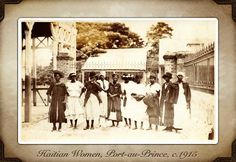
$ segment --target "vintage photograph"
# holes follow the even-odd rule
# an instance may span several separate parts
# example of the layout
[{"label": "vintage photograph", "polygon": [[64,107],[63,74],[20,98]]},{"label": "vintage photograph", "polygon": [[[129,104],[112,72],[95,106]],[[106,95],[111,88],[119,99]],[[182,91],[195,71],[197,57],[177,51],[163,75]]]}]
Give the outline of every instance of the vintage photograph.
[{"label": "vintage photograph", "polygon": [[23,144],[217,144],[218,140],[218,20],[214,18],[62,18],[19,18],[18,23],[18,143]]}]

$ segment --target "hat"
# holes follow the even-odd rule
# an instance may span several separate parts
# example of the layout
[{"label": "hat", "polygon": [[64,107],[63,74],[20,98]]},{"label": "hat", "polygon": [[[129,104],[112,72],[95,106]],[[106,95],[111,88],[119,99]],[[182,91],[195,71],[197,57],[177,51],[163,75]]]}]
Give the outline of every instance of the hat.
[{"label": "hat", "polygon": [[54,74],[59,74],[62,79],[64,77],[64,73],[58,70],[53,70],[53,74],[56,75]]},{"label": "hat", "polygon": [[125,73],[124,73],[121,78],[121,79],[125,80],[127,78],[127,74]]},{"label": "hat", "polygon": [[172,74],[170,72],[166,72],[162,77],[163,78],[167,77],[171,79],[172,78]]},{"label": "hat", "polygon": [[105,71],[101,71],[100,73],[100,77],[102,74],[105,78],[106,75],[106,72]]},{"label": "hat", "polygon": [[184,73],[182,72],[178,72],[177,75],[178,77],[180,75],[184,77]]},{"label": "hat", "polygon": [[74,76],[76,77],[76,73],[73,72],[69,74],[68,78],[69,80],[73,77],[71,76]]}]

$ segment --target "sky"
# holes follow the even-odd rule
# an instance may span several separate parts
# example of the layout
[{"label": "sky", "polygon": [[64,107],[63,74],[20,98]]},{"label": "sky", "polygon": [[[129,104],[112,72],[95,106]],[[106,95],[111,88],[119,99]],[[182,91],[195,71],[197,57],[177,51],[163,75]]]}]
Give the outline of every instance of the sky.
[{"label": "sky", "polygon": [[[127,19],[123,18],[116,19],[112,18],[106,19],[80,19],[76,21],[93,22],[118,22],[125,23],[129,27],[131,31],[135,32],[141,36],[145,41],[147,40],[146,35],[147,32],[153,24],[155,24],[158,22],[164,22],[174,29],[172,33],[173,34],[172,38],[165,38],[160,41],[160,62],[163,62],[162,56],[168,51],[172,52],[183,51],[187,50],[186,43],[203,43],[206,45],[213,42],[217,40],[218,31],[217,27],[218,23],[216,19],[212,18],[212,19],[184,19],[180,19],[170,18],[172,19],[164,18],[138,18],[140,19],[135,18],[131,18]],[[52,53],[50,49],[41,49],[36,51],[37,56],[36,58],[39,65],[47,66],[50,62],[51,57],[52,57],[51,53]]]}]

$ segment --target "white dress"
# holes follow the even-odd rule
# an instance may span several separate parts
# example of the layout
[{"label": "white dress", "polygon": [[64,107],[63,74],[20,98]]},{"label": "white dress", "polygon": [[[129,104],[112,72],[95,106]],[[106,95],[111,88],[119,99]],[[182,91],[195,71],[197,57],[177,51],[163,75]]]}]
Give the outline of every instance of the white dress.
[{"label": "white dress", "polygon": [[133,108],[132,108],[136,102],[136,100],[130,95],[133,93],[135,93],[136,83],[132,82],[134,81],[130,81],[127,83],[122,83],[122,92],[126,91],[126,97],[127,99],[125,107],[123,104],[124,99],[124,95],[123,98],[121,105],[122,104],[121,108],[122,114],[122,116],[125,118],[130,118],[134,117],[132,116],[134,112],[133,113]]},{"label": "white dress", "polygon": [[156,94],[158,90],[159,92],[161,90],[161,88],[160,84],[156,83],[152,84],[154,85],[148,84],[146,87],[146,93],[149,94]]},{"label": "white dress", "polygon": [[[146,106],[142,100],[140,101],[136,101],[135,99],[134,103],[135,102],[134,106],[131,108],[133,108],[132,119],[136,121],[144,121],[148,119],[148,117],[146,113],[147,106]],[[135,87],[135,93],[138,95],[145,95],[146,91],[146,88],[144,84],[140,83],[141,84],[136,84]]]},{"label": "white dress", "polygon": [[181,82],[179,85],[179,94],[177,103],[174,107],[174,126],[178,128],[182,128],[186,127],[186,125],[188,121],[187,121],[189,118],[189,114],[187,109],[187,105],[184,93],[183,85]]},{"label": "white dress", "polygon": [[[102,102],[99,106],[100,106],[100,117],[104,117],[105,118],[107,117],[108,109],[108,102],[107,93],[103,91],[102,90],[99,94],[100,98],[101,98]],[[107,91],[109,87],[109,82],[107,80],[101,81],[103,80],[98,80],[98,82],[102,88],[103,90]],[[104,86],[103,84],[104,81]]]},{"label": "white dress", "polygon": [[68,98],[67,96],[67,100],[66,107],[67,107],[66,112],[66,117],[67,115],[69,119],[73,120],[78,119],[79,115],[82,115],[84,113],[81,102],[79,98],[79,96],[83,87],[83,84],[81,82],[77,81],[75,82],[67,82],[66,85],[67,90],[69,94]]}]

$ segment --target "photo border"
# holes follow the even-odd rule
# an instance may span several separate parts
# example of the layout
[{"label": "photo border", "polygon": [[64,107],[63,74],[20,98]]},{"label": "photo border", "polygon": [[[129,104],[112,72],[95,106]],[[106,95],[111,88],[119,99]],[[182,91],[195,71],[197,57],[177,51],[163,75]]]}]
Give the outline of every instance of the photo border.
[{"label": "photo border", "polygon": [[[81,18],[48,18],[43,17],[39,18],[19,18],[18,21],[18,144],[48,144],[52,145],[65,144],[72,144],[95,145],[110,145],[114,144],[119,145],[151,145],[155,144],[162,145],[171,145],[176,144],[180,145],[205,144],[218,144],[218,139],[219,131],[218,133],[219,126],[218,128],[219,123],[218,118],[219,120],[218,108],[219,110],[218,104],[219,98],[218,100],[219,95],[218,91],[219,87],[218,80],[219,82],[219,76],[218,78],[219,70],[218,68],[219,64],[218,54],[219,56],[218,47],[219,49],[218,41],[219,43],[218,18],[198,18],[194,17],[190,18],[175,18],[167,17],[169,18],[158,17],[154,17],[150,18],[146,17],[138,18],[140,17],[133,18],[115,17],[117,18],[112,17],[100,18],[102,17],[97,18],[95,17],[85,18],[79,17]],[[213,124],[215,132],[214,135],[215,135],[214,140],[202,141],[197,141],[192,140],[181,142],[176,141],[174,142],[155,142],[149,143],[135,142],[131,143],[123,142],[125,143],[119,142],[100,142],[96,143],[92,142],[80,142],[82,143],[76,142],[23,142],[20,137],[21,135],[21,130],[22,122],[21,115],[22,109],[21,102],[22,98],[20,93],[22,89],[21,84],[21,57],[19,57],[22,53],[21,49],[22,45],[22,37],[21,26],[22,22],[32,21],[33,22],[89,22],[96,22],[100,21],[102,22],[109,21],[109,22],[113,21],[116,22],[123,21],[127,21],[130,20],[130,21],[134,20],[139,21],[146,20],[146,21],[150,20],[163,21],[167,20],[180,21],[186,21],[190,20],[195,21],[216,21],[216,27],[215,25],[216,32],[215,41],[214,64],[214,81],[215,85],[214,92],[214,124]]]},{"label": "photo border", "polygon": [[[220,157],[215,159],[214,162],[229,162],[236,159],[236,146],[235,142],[236,144],[236,138],[232,144],[232,158],[226,157]],[[232,6],[232,17],[235,22],[236,22],[236,4],[235,0],[212,0],[219,4],[231,4]],[[0,1],[0,24],[1,22],[4,18],[4,4],[5,6],[4,2],[9,4],[12,3],[16,4],[21,2],[23,0],[6,0],[3,2],[4,1]],[[4,146],[3,148],[2,144],[1,142],[0,153],[1,153],[0,160],[4,160],[8,159],[7,161],[9,161],[9,159],[2,156],[4,152],[3,153]],[[12,161],[16,161],[18,160],[14,160]]]}]

